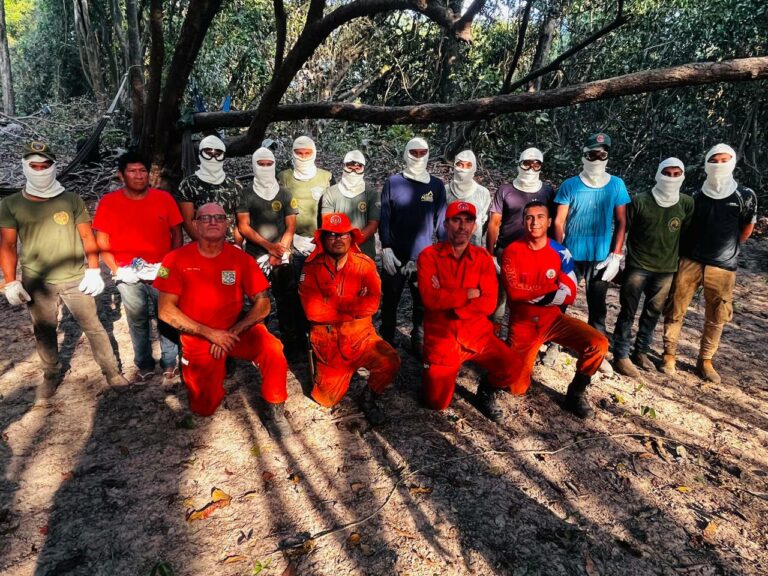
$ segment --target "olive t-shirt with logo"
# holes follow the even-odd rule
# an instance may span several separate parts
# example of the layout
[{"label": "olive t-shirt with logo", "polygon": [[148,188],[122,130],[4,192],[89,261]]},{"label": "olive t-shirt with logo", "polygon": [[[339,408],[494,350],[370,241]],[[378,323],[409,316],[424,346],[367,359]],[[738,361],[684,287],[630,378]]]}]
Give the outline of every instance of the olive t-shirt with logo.
[{"label": "olive t-shirt with logo", "polygon": [[320,201],[324,193],[334,182],[332,173],[318,168],[315,176],[307,181],[298,180],[294,177],[293,170],[289,168],[279,173],[277,179],[281,187],[286,189],[292,198],[296,200],[298,209],[296,233],[303,236],[312,237],[319,224],[319,211]]},{"label": "olive t-shirt with logo", "polygon": [[55,197],[40,202],[27,199],[21,192],[11,195],[0,202],[0,228],[14,228],[22,245],[21,260],[23,278],[29,279],[33,278],[42,279],[46,282],[56,284],[82,279],[86,265],[83,244],[76,227],[83,223],[89,223],[91,219],[83,200],[75,193],[65,191]]},{"label": "olive t-shirt with logo", "polygon": [[[340,191],[337,184],[327,190],[322,199],[321,215],[332,213],[342,213],[348,216],[353,226],[361,230],[372,220],[380,221],[381,201],[380,192],[374,188],[371,184],[366,182],[365,190],[353,198],[346,197]],[[373,236],[360,245],[362,252],[373,259],[375,258],[375,240]]]},{"label": "olive t-shirt with logo", "polygon": [[681,233],[690,223],[694,208],[694,202],[690,196],[683,194],[675,205],[664,208],[658,205],[650,192],[643,192],[634,197],[627,209],[627,265],[631,268],[639,268],[658,273],[672,273],[677,271]]},{"label": "olive t-shirt with logo", "polygon": [[[282,237],[286,228],[285,217],[298,214],[297,201],[290,196],[287,190],[281,187],[273,200],[265,200],[250,189],[246,189],[242,196],[240,205],[237,210],[238,213],[248,213],[250,217],[250,227],[261,236],[272,243],[278,242]],[[262,246],[246,240],[246,252],[256,258],[268,253]]]}]

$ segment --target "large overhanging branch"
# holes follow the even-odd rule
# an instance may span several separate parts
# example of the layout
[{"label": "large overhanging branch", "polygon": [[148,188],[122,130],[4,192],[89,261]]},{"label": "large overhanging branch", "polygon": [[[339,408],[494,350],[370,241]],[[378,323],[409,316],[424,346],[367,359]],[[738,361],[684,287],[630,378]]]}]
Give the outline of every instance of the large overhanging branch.
[{"label": "large overhanging branch", "polygon": [[[374,106],[341,102],[312,103],[281,105],[276,111],[272,121],[292,121],[304,119],[333,119],[380,125],[407,124],[421,124],[486,119],[506,114],[548,109],[674,88],[729,82],[749,81],[768,78],[768,56],[716,62],[692,63],[668,68],[639,72],[597,81],[533,93],[502,95],[446,104],[427,104],[397,107]],[[203,113],[193,115],[197,130],[249,126],[254,118],[255,111]]]}]

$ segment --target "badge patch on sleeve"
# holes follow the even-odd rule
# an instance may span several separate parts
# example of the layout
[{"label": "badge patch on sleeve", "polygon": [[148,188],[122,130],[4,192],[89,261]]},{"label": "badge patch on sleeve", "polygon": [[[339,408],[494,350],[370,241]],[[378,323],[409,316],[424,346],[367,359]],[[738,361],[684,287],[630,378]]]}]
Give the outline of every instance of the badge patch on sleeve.
[{"label": "badge patch on sleeve", "polygon": [[234,285],[236,281],[236,272],[233,270],[224,270],[221,274],[221,280],[223,285]]},{"label": "badge patch on sleeve", "polygon": [[170,269],[164,266],[160,266],[159,270],[158,268],[157,276],[162,279],[168,279],[170,275]]},{"label": "badge patch on sleeve", "polygon": [[367,209],[367,205],[366,202],[362,202],[361,200],[358,205],[358,210],[363,213],[365,213]]}]

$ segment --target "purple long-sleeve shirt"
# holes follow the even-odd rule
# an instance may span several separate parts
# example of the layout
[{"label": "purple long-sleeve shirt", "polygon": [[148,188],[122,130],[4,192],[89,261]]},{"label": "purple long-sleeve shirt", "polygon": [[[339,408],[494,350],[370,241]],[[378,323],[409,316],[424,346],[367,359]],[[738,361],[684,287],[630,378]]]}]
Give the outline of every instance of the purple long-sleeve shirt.
[{"label": "purple long-sleeve shirt", "polygon": [[383,187],[381,198],[381,219],[379,229],[380,240],[383,248],[391,248],[399,260],[404,264],[409,260],[416,260],[422,250],[433,243],[435,236],[442,241],[444,234],[443,222],[446,208],[446,195],[444,183],[432,175],[428,184],[408,179],[399,173],[389,177]]}]

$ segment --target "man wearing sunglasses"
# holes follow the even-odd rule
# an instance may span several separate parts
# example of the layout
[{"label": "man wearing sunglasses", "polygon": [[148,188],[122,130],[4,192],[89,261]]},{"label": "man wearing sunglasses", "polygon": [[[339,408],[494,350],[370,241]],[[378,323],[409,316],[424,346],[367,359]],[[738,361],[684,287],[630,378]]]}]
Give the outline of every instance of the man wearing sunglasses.
[{"label": "man wearing sunglasses", "polygon": [[377,335],[371,320],[378,308],[381,295],[381,283],[373,260],[361,252],[358,246],[364,237],[344,213],[323,214],[321,227],[315,232],[315,250],[307,259],[299,282],[299,292],[306,315],[311,324],[310,335],[313,356],[316,362],[312,398],[323,406],[330,407],[339,403],[348,390],[352,376],[361,368],[367,368],[370,374],[361,402],[361,408],[372,425],[382,425],[386,419],[379,399],[399,370],[400,360],[395,350]]},{"label": "man wearing sunglasses", "polygon": [[365,157],[361,151],[354,150],[347,153],[344,158],[342,175],[339,183],[330,187],[323,196],[321,210],[322,215],[333,213],[343,213],[349,218],[353,226],[360,230],[363,236],[363,240],[359,247],[371,259],[375,259],[375,234],[379,226],[381,207],[380,192],[371,185],[365,182],[364,176],[366,163]]},{"label": "man wearing sunglasses", "polygon": [[201,139],[199,146],[199,167],[197,171],[183,180],[179,186],[179,205],[184,221],[184,229],[192,241],[197,240],[194,219],[196,209],[204,204],[214,202],[222,206],[229,217],[230,224],[227,230],[227,241],[241,246],[243,240],[236,227],[236,212],[242,196],[242,185],[234,178],[226,175],[224,168],[226,146],[218,137],[211,135]]},{"label": "man wearing sunglasses", "polygon": [[665,311],[663,372],[670,375],[676,372],[677,344],[688,307],[699,286],[703,287],[705,306],[705,318],[696,369],[700,377],[707,381],[718,383],[722,380],[711,362],[717,351],[725,324],[733,318],[733,293],[740,247],[752,234],[756,220],[757,198],[754,191],[738,183],[733,176],[737,158],[734,149],[725,144],[718,144],[707,152],[704,165],[706,178],[700,190],[693,194],[694,210],[689,229],[683,236],[680,252],[681,256],[679,266]]},{"label": "man wearing sunglasses", "polygon": [[[606,335],[607,294],[608,284],[619,273],[626,226],[626,206],[631,201],[623,179],[605,172],[612,140],[606,133],[596,133],[586,139],[583,149],[583,170],[579,175],[567,179],[559,189],[554,201],[558,205],[554,226],[555,240],[565,245],[573,256],[577,278],[585,278],[589,325]],[[606,360],[601,366],[601,371],[612,372],[611,367]]]},{"label": "man wearing sunglasses", "polygon": [[[223,207],[209,202],[198,209],[195,221],[196,233],[198,240],[170,253],[164,258],[153,286],[160,291],[159,317],[181,332],[183,379],[188,391],[190,410],[201,416],[211,416],[224,398],[225,361],[228,356],[248,360],[259,368],[262,375],[261,393],[270,410],[269,432],[279,438],[291,435],[292,431],[284,415],[284,404],[287,398],[286,384],[287,366],[280,341],[268,332],[263,322],[270,310],[267,280],[252,257],[225,242],[228,219]],[[246,296],[253,306],[246,312],[242,309]]]}]

